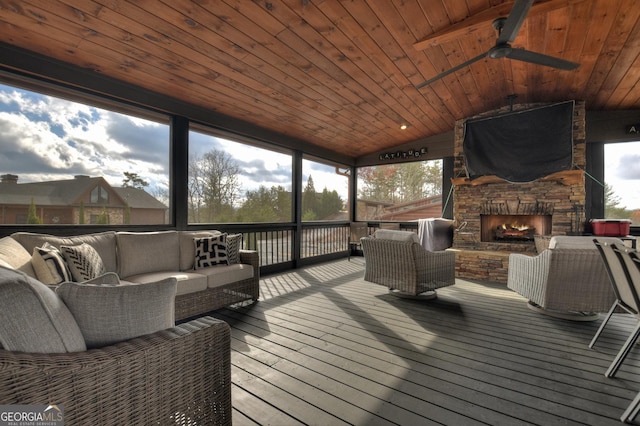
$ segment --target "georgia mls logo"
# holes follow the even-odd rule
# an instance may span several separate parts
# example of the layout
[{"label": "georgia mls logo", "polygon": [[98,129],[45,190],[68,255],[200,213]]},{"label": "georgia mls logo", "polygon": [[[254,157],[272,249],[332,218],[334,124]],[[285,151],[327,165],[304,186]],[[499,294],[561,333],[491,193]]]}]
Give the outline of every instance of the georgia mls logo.
[{"label": "georgia mls logo", "polygon": [[64,426],[64,416],[63,407],[59,405],[0,405],[0,426]]}]

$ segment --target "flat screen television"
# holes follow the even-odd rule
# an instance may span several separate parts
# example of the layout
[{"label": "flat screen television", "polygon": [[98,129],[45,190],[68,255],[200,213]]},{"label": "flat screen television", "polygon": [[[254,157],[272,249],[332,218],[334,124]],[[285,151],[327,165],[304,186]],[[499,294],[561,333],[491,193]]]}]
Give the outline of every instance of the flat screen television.
[{"label": "flat screen television", "polygon": [[571,169],[573,162],[573,126],[574,100],[518,111],[514,111],[494,116],[468,120],[465,124],[463,150],[467,174],[471,180],[481,176],[494,175],[511,182],[530,182],[556,172]]}]

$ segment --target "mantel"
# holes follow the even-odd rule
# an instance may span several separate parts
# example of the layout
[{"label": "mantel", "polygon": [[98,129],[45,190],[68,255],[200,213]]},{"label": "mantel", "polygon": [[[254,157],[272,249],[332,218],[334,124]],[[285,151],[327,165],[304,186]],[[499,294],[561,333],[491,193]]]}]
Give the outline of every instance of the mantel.
[{"label": "mantel", "polygon": [[[535,181],[555,181],[568,186],[582,183],[584,171],[580,170],[569,170],[565,171],[562,171],[551,174],[537,180]],[[451,179],[453,186],[464,185],[468,185],[475,186],[493,183],[503,183],[508,181],[496,176],[492,175],[490,176],[483,176],[472,180],[468,178],[455,178]]]}]

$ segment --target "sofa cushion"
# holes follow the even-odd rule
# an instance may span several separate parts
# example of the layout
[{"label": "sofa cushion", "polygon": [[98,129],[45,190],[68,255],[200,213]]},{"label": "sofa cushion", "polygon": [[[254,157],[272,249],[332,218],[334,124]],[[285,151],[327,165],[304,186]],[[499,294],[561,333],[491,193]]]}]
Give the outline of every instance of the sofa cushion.
[{"label": "sofa cushion", "polygon": [[180,231],[179,233],[180,271],[194,270],[195,250],[194,238],[209,237],[221,234],[221,232],[216,230],[208,231]]},{"label": "sofa cushion", "polygon": [[176,281],[174,277],[157,282],[146,284],[134,284],[111,286],[69,282],[63,283],[58,287],[57,292],[74,316],[89,348],[105,346],[169,328],[175,325],[175,307]]},{"label": "sofa cushion", "polygon": [[150,283],[169,278],[175,278],[177,281],[177,290],[176,295],[181,295],[206,290],[207,288],[207,277],[199,273],[191,272],[187,271],[183,272],[165,271],[159,272],[151,272],[127,277],[127,281],[137,283]]},{"label": "sofa cushion", "polygon": [[11,237],[5,237],[0,239],[0,265],[9,268],[19,270],[32,277],[36,277],[35,272],[32,266],[31,257],[31,252],[26,249],[23,245]]},{"label": "sofa cushion", "polygon": [[69,267],[74,281],[82,282],[90,280],[104,274],[106,270],[100,256],[94,248],[86,243],[74,246],[68,246],[62,245],[60,248]]},{"label": "sofa cushion", "polygon": [[62,245],[72,246],[87,243],[97,251],[101,258],[107,272],[117,272],[116,243],[116,233],[113,231],[105,231],[107,232],[80,235],[76,236],[60,237],[51,235],[26,232],[16,232],[11,236],[24,246],[30,254],[34,248],[43,245],[46,241],[58,248]]},{"label": "sofa cushion", "polygon": [[195,252],[195,261],[194,268],[197,270],[218,265],[228,265],[228,260],[226,240],[227,234],[222,234],[211,237],[194,238]]},{"label": "sofa cushion", "polygon": [[127,277],[144,273],[163,271],[179,271],[179,235],[177,231],[160,231],[158,232],[118,232],[116,236],[117,242],[119,269],[119,276],[126,281]]},{"label": "sofa cushion", "polygon": [[82,351],[86,350],[85,342],[77,323],[69,310],[55,292],[42,283],[16,270],[0,267],[0,329],[0,343],[5,350],[12,351],[47,353],[58,353]]},{"label": "sofa cushion", "polygon": [[234,265],[222,266],[217,266],[198,270],[198,272],[206,276],[207,278],[207,284],[209,288],[213,288],[247,279],[253,278],[254,274],[254,270],[251,265],[243,264],[232,264]]},{"label": "sofa cushion", "polygon": [[63,255],[59,249],[47,242],[45,242],[42,247],[37,247],[33,249],[32,263],[37,279],[43,283],[49,285],[55,285],[67,281],[71,281],[71,273]]}]

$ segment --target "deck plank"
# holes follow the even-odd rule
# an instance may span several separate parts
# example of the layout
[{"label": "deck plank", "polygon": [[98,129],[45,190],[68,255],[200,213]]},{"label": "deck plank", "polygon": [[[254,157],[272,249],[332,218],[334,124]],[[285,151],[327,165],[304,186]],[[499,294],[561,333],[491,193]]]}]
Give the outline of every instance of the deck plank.
[{"label": "deck plank", "polygon": [[601,322],[573,322],[549,317],[529,310],[524,299],[501,284],[457,280],[455,286],[439,289],[439,298],[431,302],[401,299],[389,294],[386,288],[363,281],[363,259],[356,258],[317,265],[261,278],[261,301],[254,305],[220,310],[211,314],[228,322],[232,328],[232,367],[234,424],[462,424],[619,425],[622,412],[640,389],[640,354],[634,349],[615,378],[604,378],[604,372],[635,324],[635,320],[626,314],[615,315],[593,350],[587,345]]}]

